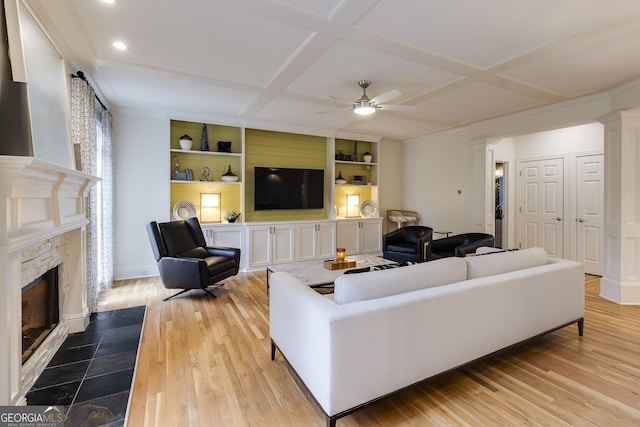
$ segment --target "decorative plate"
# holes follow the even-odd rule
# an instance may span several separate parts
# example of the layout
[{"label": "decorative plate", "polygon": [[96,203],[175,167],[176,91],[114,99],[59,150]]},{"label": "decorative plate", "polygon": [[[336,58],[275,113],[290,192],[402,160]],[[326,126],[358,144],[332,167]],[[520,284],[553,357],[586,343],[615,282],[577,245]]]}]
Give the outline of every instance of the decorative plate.
[{"label": "decorative plate", "polygon": [[373,217],[375,214],[377,209],[377,205],[374,201],[370,200],[365,200],[361,205],[360,209],[361,213],[364,217]]},{"label": "decorative plate", "polygon": [[196,216],[196,210],[195,206],[191,201],[185,200],[180,200],[174,205],[173,212],[174,216],[179,220],[184,220]]}]

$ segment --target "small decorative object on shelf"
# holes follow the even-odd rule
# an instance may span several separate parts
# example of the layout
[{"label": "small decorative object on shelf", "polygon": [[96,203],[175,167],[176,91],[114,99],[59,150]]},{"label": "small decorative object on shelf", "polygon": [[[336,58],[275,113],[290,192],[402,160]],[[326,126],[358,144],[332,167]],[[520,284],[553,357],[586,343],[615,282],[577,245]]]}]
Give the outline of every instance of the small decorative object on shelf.
[{"label": "small decorative object on shelf", "polygon": [[231,146],[232,142],[230,141],[218,141],[217,144],[217,148],[218,152],[231,153]]},{"label": "small decorative object on shelf", "polygon": [[173,156],[172,159],[174,166],[173,174],[174,173],[178,173],[179,171],[179,162],[177,156]]},{"label": "small decorative object on shelf", "polygon": [[231,166],[229,165],[228,164],[228,169],[226,173],[221,176],[222,181],[227,182],[235,182],[238,180],[238,176],[234,174],[231,170]]},{"label": "small decorative object on shelf", "polygon": [[225,212],[225,219],[230,223],[235,223],[235,221],[239,218],[241,214],[233,210],[231,210]]},{"label": "small decorative object on shelf", "polygon": [[364,154],[363,152],[363,161],[367,163],[370,163],[372,160],[372,155],[367,150]]},{"label": "small decorative object on shelf", "polygon": [[191,150],[193,144],[193,140],[192,139],[189,135],[185,134],[179,138],[179,144],[182,150]]},{"label": "small decorative object on shelf", "polygon": [[345,154],[344,150],[340,149],[335,155],[335,159],[341,161],[347,161],[351,160],[351,156],[346,154]]},{"label": "small decorative object on shelf", "polygon": [[202,128],[201,140],[200,147],[200,151],[209,151],[208,137],[208,133],[206,124],[203,123]]},{"label": "small decorative object on shelf", "polygon": [[340,170],[338,176],[335,180],[335,184],[340,185],[346,184],[347,182],[347,180],[342,177],[341,172]]},{"label": "small decorative object on shelf", "polygon": [[213,181],[213,176],[209,168],[207,167],[203,167],[201,173],[200,177],[200,181]]},{"label": "small decorative object on shelf", "polygon": [[357,141],[354,141],[353,149],[352,158],[353,161],[357,161],[358,157],[357,152]]}]

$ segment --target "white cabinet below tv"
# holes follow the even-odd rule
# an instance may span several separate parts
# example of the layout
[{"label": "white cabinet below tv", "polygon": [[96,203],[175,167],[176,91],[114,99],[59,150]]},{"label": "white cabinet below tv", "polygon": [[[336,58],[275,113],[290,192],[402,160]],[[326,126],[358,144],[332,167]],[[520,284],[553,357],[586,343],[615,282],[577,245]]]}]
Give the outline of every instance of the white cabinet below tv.
[{"label": "white cabinet below tv", "polygon": [[296,225],[296,261],[304,261],[318,259],[331,259],[335,257],[336,239],[336,225],[334,221],[320,221],[318,222],[301,223]]},{"label": "white cabinet below tv", "polygon": [[343,219],[337,220],[336,235],[336,243],[337,247],[345,248],[347,255],[351,255],[363,253],[378,253],[382,251],[382,218],[357,218],[355,219]]},{"label": "white cabinet below tv", "polygon": [[248,268],[255,269],[275,264],[285,263],[294,261],[294,236],[295,226],[292,224],[285,224],[280,223],[274,224],[247,225],[247,232]]}]

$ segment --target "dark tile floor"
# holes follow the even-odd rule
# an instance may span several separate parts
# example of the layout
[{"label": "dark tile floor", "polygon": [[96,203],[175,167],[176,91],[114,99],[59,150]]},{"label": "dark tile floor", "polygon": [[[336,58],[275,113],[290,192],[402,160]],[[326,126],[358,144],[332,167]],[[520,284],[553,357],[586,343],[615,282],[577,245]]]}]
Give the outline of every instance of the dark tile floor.
[{"label": "dark tile floor", "polygon": [[69,335],[40,377],[26,396],[28,405],[66,405],[67,413],[66,425],[93,427],[102,426],[116,427],[124,424],[146,307],[139,307],[95,313],[91,315],[90,323],[84,332]]}]

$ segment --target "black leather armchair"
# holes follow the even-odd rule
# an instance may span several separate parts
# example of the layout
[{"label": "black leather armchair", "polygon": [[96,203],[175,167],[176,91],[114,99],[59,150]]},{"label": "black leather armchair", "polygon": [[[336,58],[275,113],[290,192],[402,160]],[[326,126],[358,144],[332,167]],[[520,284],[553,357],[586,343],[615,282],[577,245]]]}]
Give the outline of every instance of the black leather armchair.
[{"label": "black leather armchair", "polygon": [[183,290],[163,300],[165,301],[192,289],[201,289],[214,297],[216,296],[206,288],[238,273],[240,262],[240,249],[221,247],[207,247],[198,219],[194,217],[181,221],[175,221],[163,223],[151,222],[147,225],[147,231],[158,267],[161,279],[165,287],[171,289],[181,289]]},{"label": "black leather armchair", "polygon": [[383,258],[399,262],[423,262],[427,260],[427,247],[432,239],[433,229],[429,227],[416,225],[403,227],[393,231],[383,236]]},{"label": "black leather armchair", "polygon": [[433,240],[429,245],[428,249],[427,260],[433,260],[448,257],[463,257],[470,253],[475,253],[476,249],[482,246],[494,247],[494,235],[483,233],[465,233],[440,239]]}]

